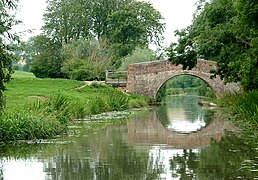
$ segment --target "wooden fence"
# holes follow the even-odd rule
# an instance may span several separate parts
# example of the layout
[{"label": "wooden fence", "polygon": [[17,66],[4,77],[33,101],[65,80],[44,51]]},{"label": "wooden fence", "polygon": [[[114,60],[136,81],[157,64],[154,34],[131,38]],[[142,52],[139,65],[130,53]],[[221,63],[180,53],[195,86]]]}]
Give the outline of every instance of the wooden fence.
[{"label": "wooden fence", "polygon": [[106,78],[105,83],[109,85],[121,87],[126,87],[127,81],[127,71],[115,71],[107,70],[106,73]]}]

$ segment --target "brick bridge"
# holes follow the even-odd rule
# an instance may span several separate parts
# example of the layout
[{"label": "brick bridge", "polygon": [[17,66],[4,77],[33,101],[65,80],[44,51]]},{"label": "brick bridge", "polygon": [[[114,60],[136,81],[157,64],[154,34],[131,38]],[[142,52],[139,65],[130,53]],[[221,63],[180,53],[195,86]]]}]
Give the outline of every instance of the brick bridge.
[{"label": "brick bridge", "polygon": [[156,94],[161,86],[168,80],[176,76],[181,75],[189,75],[197,77],[205,81],[212,90],[217,98],[221,97],[224,93],[231,92],[236,92],[240,90],[240,87],[235,83],[228,83],[226,86],[223,81],[218,77],[211,79],[210,70],[218,68],[215,61],[198,60],[196,65],[193,69],[189,70],[183,70],[181,65],[175,66],[169,61],[165,60],[163,61],[155,61],[140,63],[133,64],[129,64],[128,68],[127,87],[126,85],[127,92],[137,93],[149,96],[156,98]]}]

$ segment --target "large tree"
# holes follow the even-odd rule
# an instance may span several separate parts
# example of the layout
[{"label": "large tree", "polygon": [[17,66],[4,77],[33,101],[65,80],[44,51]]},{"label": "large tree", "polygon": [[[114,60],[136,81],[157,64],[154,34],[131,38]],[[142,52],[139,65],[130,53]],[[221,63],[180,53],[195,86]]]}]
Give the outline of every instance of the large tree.
[{"label": "large tree", "polygon": [[107,38],[116,48],[119,56],[125,56],[133,51],[137,47],[147,47],[149,43],[154,43],[158,45],[162,39],[162,35],[164,28],[164,24],[161,23],[162,17],[159,11],[155,10],[150,3],[134,1],[127,4],[123,4],[123,6],[109,15],[107,23],[108,23]]},{"label": "large tree", "polygon": [[192,24],[185,29],[175,32],[179,36],[179,40],[177,44],[172,44],[169,52],[170,60],[176,64],[183,64],[184,68],[192,68],[196,63],[197,58],[200,58],[217,61],[218,67],[216,71],[214,71],[214,75],[218,75],[227,82],[240,82],[246,90],[258,89],[258,59],[257,55],[258,51],[258,22],[258,2],[253,0],[244,1],[242,0],[216,0],[206,1],[200,0],[199,5],[194,17]]},{"label": "large tree", "polygon": [[20,22],[16,20],[15,19],[14,15],[9,14],[16,9],[16,6],[17,0],[1,0],[0,3],[0,111],[2,111],[3,107],[3,92],[5,89],[5,83],[10,80],[11,75],[12,71],[12,55],[11,51],[13,50],[11,45],[10,42],[12,42],[19,39],[18,38],[18,37],[10,32],[10,29],[11,31],[13,25],[15,25]]},{"label": "large tree", "polygon": [[136,45],[146,45],[151,42],[159,42],[164,29],[164,24],[160,23],[162,18],[159,12],[152,7],[153,6],[146,2],[139,2],[135,0],[97,0],[93,1],[87,0],[48,0],[47,10],[44,16],[45,25],[43,27],[44,33],[52,39],[62,44],[85,37],[89,38],[94,37],[98,39],[107,39],[110,44],[119,44],[119,49],[123,45],[128,44],[129,50],[121,55],[125,55],[132,51],[132,47],[130,46],[136,47]]},{"label": "large tree", "polygon": [[45,34],[49,36],[53,40],[61,44],[70,42],[72,40],[90,36],[90,32],[92,24],[91,12],[92,10],[91,6],[92,2],[89,0],[47,0],[47,7],[46,12],[44,15],[44,20],[45,24],[43,27]]}]

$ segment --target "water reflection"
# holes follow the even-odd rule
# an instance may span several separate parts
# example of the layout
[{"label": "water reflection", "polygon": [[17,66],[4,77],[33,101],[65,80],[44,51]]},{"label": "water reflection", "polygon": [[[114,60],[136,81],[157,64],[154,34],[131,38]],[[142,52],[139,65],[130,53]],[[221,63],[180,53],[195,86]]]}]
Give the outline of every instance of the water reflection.
[{"label": "water reflection", "polygon": [[213,111],[198,106],[198,101],[199,97],[197,96],[186,95],[182,96],[166,96],[165,101],[165,105],[162,105],[158,106],[157,110],[158,114],[158,117],[163,125],[169,129],[169,130],[184,133],[188,133],[197,131],[201,129],[206,126],[207,123],[211,120]]},{"label": "water reflection", "polygon": [[[213,113],[213,119],[207,122],[205,118],[207,114],[203,113],[205,125],[199,131],[187,134],[178,133],[170,130],[163,125],[167,120],[162,123],[157,117],[167,116],[171,113],[161,113],[154,109],[146,111],[133,117],[122,125],[99,129],[92,129],[92,130],[80,128],[76,129],[77,134],[73,136],[59,138],[48,144],[22,144],[0,147],[0,178],[7,180],[20,179],[32,180],[36,179],[89,180],[99,180],[106,179],[114,180],[119,179],[127,180],[184,179],[196,179],[200,180],[221,179],[253,179],[258,178],[257,172],[258,166],[257,151],[250,147],[244,145],[244,141],[229,133],[226,137],[223,129],[234,130],[234,127],[229,123],[221,119],[218,113]],[[190,118],[192,123],[199,115],[189,115],[185,109],[185,116]],[[196,108],[196,105],[190,108]],[[170,105],[167,109],[171,109]]]}]

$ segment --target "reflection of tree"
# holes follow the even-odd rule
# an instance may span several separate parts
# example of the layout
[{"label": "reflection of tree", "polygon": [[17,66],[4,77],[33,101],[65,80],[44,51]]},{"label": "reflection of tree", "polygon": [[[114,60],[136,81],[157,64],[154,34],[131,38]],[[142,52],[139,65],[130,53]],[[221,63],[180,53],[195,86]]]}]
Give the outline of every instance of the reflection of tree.
[{"label": "reflection of tree", "polygon": [[212,111],[205,109],[201,109],[198,105],[198,98],[199,97],[186,95],[187,96],[167,96],[165,100],[166,103],[164,104],[159,105],[157,108],[157,116],[161,123],[166,127],[169,125],[170,121],[167,114],[171,109],[176,109],[174,110],[183,109],[184,111],[186,116],[187,117],[185,118],[191,122],[195,122],[198,118],[204,119],[205,123],[209,123],[212,119],[213,111]]},{"label": "reflection of tree", "polygon": [[[59,147],[56,156],[50,159],[45,165],[45,172],[51,175],[51,179],[100,179],[143,179],[146,177],[154,177],[152,179],[156,179],[160,168],[153,165],[149,158],[148,149],[139,149],[128,146],[124,138],[125,134],[123,126],[121,129],[111,130],[113,128],[109,128],[94,132],[88,132],[87,135],[90,135],[90,138],[85,138],[81,137],[75,140],[76,143],[66,146]],[[150,167],[156,167],[151,169]]]},{"label": "reflection of tree", "polygon": [[172,172],[174,177],[178,177],[181,179],[199,179],[203,180],[218,179],[238,179],[236,178],[245,179],[253,179],[258,177],[254,172],[252,173],[251,169],[254,170],[258,168],[256,156],[257,152],[253,149],[249,147],[244,145],[243,141],[233,135],[228,135],[219,143],[213,141],[209,147],[204,149],[199,150],[199,152],[194,152],[190,150],[184,150],[183,155],[178,155],[174,157],[170,160],[170,164]]},{"label": "reflection of tree", "polygon": [[195,179],[196,175],[196,171],[197,171],[196,167],[198,164],[197,160],[198,158],[198,154],[193,152],[192,150],[183,150],[183,155],[178,155],[174,157],[170,160],[170,164],[172,172],[172,176],[175,177],[180,177],[180,179],[184,180],[191,179]]},{"label": "reflection of tree", "polygon": [[164,127],[167,127],[170,123],[167,113],[167,109],[166,105],[162,104],[163,105],[158,106],[156,110],[157,110],[157,117],[158,119]]},{"label": "reflection of tree", "polygon": [[[4,157],[8,159],[24,159],[24,160],[31,157],[32,156],[40,156],[45,157],[43,156],[48,156],[52,153],[51,152],[53,153],[53,145],[49,144],[32,143],[30,144],[20,142],[22,143],[9,144],[5,144],[7,145],[0,146],[0,158]],[[41,152],[43,151],[44,153]]]},{"label": "reflection of tree", "polygon": [[167,104],[166,102],[168,108],[177,108],[184,109],[185,111],[186,118],[191,122],[195,122],[198,118],[199,117],[203,117],[205,112],[201,109],[199,108],[198,103],[198,97],[186,95],[187,96],[168,96],[166,100]]},{"label": "reflection of tree", "polygon": [[[255,164],[252,160],[258,154],[252,148],[245,145],[243,140],[240,139],[235,136],[231,135],[227,135],[220,143],[213,142],[209,148],[201,150],[200,157],[200,161],[198,171],[198,178],[201,179],[240,179],[254,179],[255,175],[254,173],[252,174],[250,170],[251,166]],[[250,165],[243,163],[243,162],[252,162]],[[257,169],[257,164],[256,167]]]}]

